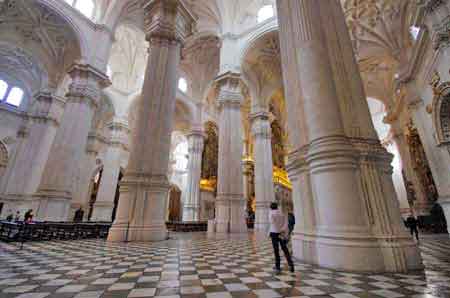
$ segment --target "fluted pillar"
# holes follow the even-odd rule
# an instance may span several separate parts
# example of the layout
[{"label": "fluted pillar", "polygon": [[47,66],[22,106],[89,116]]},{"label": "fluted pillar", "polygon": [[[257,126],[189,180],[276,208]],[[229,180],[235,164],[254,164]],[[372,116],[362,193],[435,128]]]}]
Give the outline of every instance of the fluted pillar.
[{"label": "fluted pillar", "polygon": [[108,236],[108,241],[153,241],[166,239],[167,234],[165,223],[165,214],[166,202],[170,186],[167,176],[169,161],[171,136],[173,125],[177,84],[177,74],[180,57],[180,49],[185,37],[191,33],[194,19],[180,0],[147,0],[142,2],[145,15],[145,30],[146,38],[149,42],[149,54],[141,99],[137,109],[138,113],[132,134],[129,163],[120,187],[120,198],[116,218]]},{"label": "fluted pillar", "polygon": [[422,264],[417,247],[406,233],[401,221],[400,213],[391,177],[390,156],[380,145],[373,127],[357,65],[352,52],[351,42],[340,3],[335,0],[277,0],[280,29],[280,41],[286,92],[290,135],[293,148],[289,158],[288,173],[294,185],[295,214],[300,215],[303,207],[312,210],[311,214],[302,213],[307,217],[296,230],[293,239],[294,255],[305,261],[336,269],[360,271],[403,271],[420,268]]},{"label": "fluted pillar", "polygon": [[254,140],[255,177],[255,197],[256,201],[255,224],[255,230],[262,231],[268,231],[269,225],[269,211],[270,203],[275,201],[275,198],[273,182],[273,167],[271,141],[271,126],[269,117],[269,113],[265,111],[261,111],[250,115],[252,123],[252,132]]},{"label": "fluted pillar", "polygon": [[229,232],[238,233],[247,231],[245,220],[245,216],[246,202],[243,196],[243,182],[242,165],[243,146],[241,113],[240,109],[243,98],[241,91],[241,83],[239,74],[229,73],[225,73],[216,79],[219,90],[218,101],[220,106],[219,127],[219,138],[218,183],[216,203],[216,231],[220,233]]},{"label": "fluted pillar", "polygon": [[75,64],[69,71],[72,81],[66,96],[67,98],[60,126],[56,134],[40,183],[36,196],[39,200],[39,208],[35,210],[37,218],[44,220],[67,220],[69,215],[69,210],[72,197],[72,190],[74,177],[78,165],[81,161],[86,146],[88,135],[95,110],[100,99],[100,92],[109,82],[108,78],[102,73],[89,65],[81,64]]},{"label": "fluted pillar", "polygon": [[103,170],[102,177],[93,210],[91,221],[106,221],[108,222],[112,220],[112,214],[114,207],[114,203],[120,171],[121,156],[123,155],[123,152],[127,151],[126,140],[129,130],[127,124],[120,122],[110,122],[108,126],[110,134],[110,139],[103,163]]},{"label": "fluted pillar", "polygon": [[205,134],[201,131],[193,131],[187,135],[189,156],[187,168],[188,167],[187,187],[184,205],[183,206],[183,221],[200,221],[200,187],[201,169],[202,157],[204,142]]}]

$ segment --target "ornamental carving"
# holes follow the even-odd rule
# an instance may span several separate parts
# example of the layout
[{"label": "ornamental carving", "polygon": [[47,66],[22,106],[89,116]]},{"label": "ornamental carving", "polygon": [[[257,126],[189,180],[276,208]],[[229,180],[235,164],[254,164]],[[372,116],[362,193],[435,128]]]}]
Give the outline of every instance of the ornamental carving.
[{"label": "ornamental carving", "polygon": [[283,142],[283,131],[277,120],[274,120],[271,125],[272,135],[271,141],[272,149],[272,153],[273,165],[278,168],[283,169],[285,168],[285,148]]},{"label": "ornamental carving", "polygon": [[216,125],[210,121],[205,124],[205,131],[206,137],[204,141],[204,147],[202,156],[201,175],[201,179],[212,180],[217,179],[218,163],[218,129]]},{"label": "ornamental carving", "polygon": [[0,2],[0,32],[3,38],[8,39],[8,32],[14,32],[16,38],[23,44],[28,44],[32,43],[41,49],[48,56],[48,60],[54,63],[53,68],[54,72],[53,76],[54,80],[64,74],[65,67],[72,63],[73,59],[80,56],[77,37],[66,21],[57,15],[47,7],[35,1],[4,0]]},{"label": "ornamental carving", "polygon": [[431,109],[435,130],[436,130],[437,140],[440,145],[450,145],[450,82],[441,82],[441,78],[439,73],[435,71],[430,81],[430,85],[433,90],[434,96]]},{"label": "ornamental carving", "polygon": [[428,202],[435,202],[438,198],[437,188],[436,188],[429,164],[419,135],[417,130],[414,126],[412,122],[410,122],[407,128],[407,131],[405,135],[411,156],[412,165],[414,170],[417,174],[420,182],[427,195]]}]

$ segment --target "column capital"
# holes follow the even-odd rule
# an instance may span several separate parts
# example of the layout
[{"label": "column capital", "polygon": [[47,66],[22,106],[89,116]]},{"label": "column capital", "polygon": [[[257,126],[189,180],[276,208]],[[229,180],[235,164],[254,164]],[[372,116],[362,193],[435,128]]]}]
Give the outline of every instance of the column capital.
[{"label": "column capital", "polygon": [[99,150],[100,144],[105,142],[104,138],[99,135],[95,133],[89,133],[88,138],[88,140],[86,146],[86,153],[90,154],[97,155]]},{"label": "column capital", "polygon": [[43,122],[49,122],[57,126],[59,125],[59,120],[62,114],[65,103],[65,99],[54,95],[51,91],[47,90],[42,90],[34,95],[35,102],[29,115],[28,116],[32,121]]},{"label": "column capital", "polygon": [[66,95],[69,101],[77,101],[82,102],[86,101],[95,108],[97,107],[100,96],[101,90],[105,88],[111,84],[110,80],[104,73],[88,64],[78,63],[74,63],[70,68],[68,72],[72,79],[67,95]]},{"label": "column capital", "polygon": [[218,98],[219,104],[223,106],[227,105],[228,106],[233,106],[240,107],[243,100],[243,96],[242,91],[243,84],[241,78],[241,74],[232,72],[227,72],[223,74],[216,77],[215,82],[219,91]]},{"label": "column capital", "polygon": [[193,33],[195,25],[195,17],[181,0],[143,0],[143,7],[145,15],[144,20],[144,28],[146,39],[150,42],[155,39],[171,42],[178,42],[183,43],[186,38]]},{"label": "column capital", "polygon": [[251,116],[250,117],[252,127],[251,130],[254,137],[257,138],[268,139],[270,140],[272,136],[270,117],[270,113],[266,111],[260,111],[249,115]]},{"label": "column capital", "polygon": [[198,130],[192,131],[186,135],[186,136],[188,140],[188,151],[190,154],[194,153],[198,153],[200,154],[203,152],[204,140],[206,138],[206,134],[203,131]]},{"label": "column capital", "polygon": [[259,111],[250,113],[249,118],[251,122],[258,120],[264,121],[268,121],[271,122],[271,113],[267,111],[261,110],[263,111]]}]

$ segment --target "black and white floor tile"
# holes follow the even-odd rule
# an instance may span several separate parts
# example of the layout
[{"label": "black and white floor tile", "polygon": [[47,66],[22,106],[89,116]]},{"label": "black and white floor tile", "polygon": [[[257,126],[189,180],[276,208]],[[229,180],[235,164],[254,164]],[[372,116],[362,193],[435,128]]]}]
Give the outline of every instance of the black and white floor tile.
[{"label": "black and white floor tile", "polygon": [[113,244],[100,240],[71,241],[27,243],[21,251],[16,245],[0,243],[0,298],[138,298],[151,297],[174,298],[264,298],[287,297],[318,298],[323,297],[346,298],[360,298],[375,297],[387,298],[408,297],[419,298],[450,297],[450,240],[448,236],[428,237],[420,242],[426,270],[407,274],[359,274],[329,270],[297,262],[295,275],[285,271],[279,276],[272,271],[273,259],[271,245],[266,239],[257,239],[251,235],[237,236],[226,238],[212,238],[200,233],[195,234],[173,235],[174,240],[148,244]]}]

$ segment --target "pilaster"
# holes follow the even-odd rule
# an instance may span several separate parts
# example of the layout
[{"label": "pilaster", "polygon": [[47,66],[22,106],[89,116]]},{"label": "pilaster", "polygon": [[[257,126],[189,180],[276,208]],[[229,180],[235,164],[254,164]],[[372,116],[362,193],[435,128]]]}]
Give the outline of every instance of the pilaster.
[{"label": "pilaster", "polygon": [[129,128],[125,123],[114,121],[107,125],[109,131],[110,137],[108,141],[108,146],[103,163],[103,173],[98,192],[91,219],[93,221],[103,221],[108,222],[112,221],[112,214],[114,207],[114,201],[118,185],[118,181],[120,173],[120,167],[121,157],[127,149],[126,140],[129,132]]},{"label": "pilaster", "polygon": [[35,196],[40,200],[38,210],[36,210],[36,218],[44,220],[67,220],[69,215],[70,202],[72,198],[72,191],[73,181],[77,170],[77,166],[82,160],[94,112],[100,99],[101,90],[109,84],[108,78],[98,70],[89,65],[79,63],[72,66],[69,71],[72,81],[66,96],[67,98],[60,125],[53,142],[50,152],[40,183],[38,190]]},{"label": "pilaster", "polygon": [[32,205],[32,195],[36,192],[44,170],[45,164],[49,156],[52,143],[58,129],[65,102],[63,99],[56,96],[50,91],[46,90],[38,93],[34,96],[34,103],[29,113],[25,116],[23,126],[18,133],[19,141],[15,155],[14,161],[10,165],[8,180],[5,186],[5,192],[8,198],[15,201],[19,200],[23,204],[27,204],[31,209]]}]

